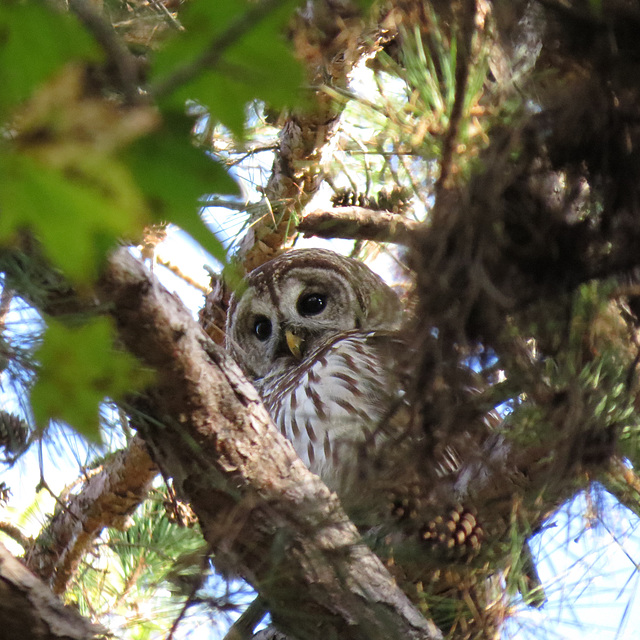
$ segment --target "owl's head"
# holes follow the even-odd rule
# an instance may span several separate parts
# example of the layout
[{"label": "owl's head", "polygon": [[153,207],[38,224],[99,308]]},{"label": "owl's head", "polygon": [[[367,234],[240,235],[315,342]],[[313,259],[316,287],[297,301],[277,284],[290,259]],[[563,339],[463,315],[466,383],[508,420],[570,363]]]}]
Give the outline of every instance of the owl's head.
[{"label": "owl's head", "polygon": [[228,313],[226,346],[235,358],[254,379],[260,379],[275,368],[284,369],[295,366],[319,348],[345,332],[356,330],[366,331],[398,329],[401,319],[401,308],[397,295],[377,275],[359,261],[323,249],[303,249],[288,252],[266,263],[249,274],[240,289],[232,296]]}]

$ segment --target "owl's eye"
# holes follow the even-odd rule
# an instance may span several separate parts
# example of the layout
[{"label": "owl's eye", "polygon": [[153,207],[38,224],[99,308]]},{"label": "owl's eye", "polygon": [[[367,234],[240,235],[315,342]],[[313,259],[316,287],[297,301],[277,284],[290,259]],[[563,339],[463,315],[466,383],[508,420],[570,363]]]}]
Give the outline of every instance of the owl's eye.
[{"label": "owl's eye", "polygon": [[271,336],[272,332],[272,323],[267,317],[263,316],[257,316],[254,322],[253,331],[257,338],[261,341],[265,341]]},{"label": "owl's eye", "polygon": [[315,292],[302,295],[298,300],[297,305],[297,310],[300,315],[305,317],[319,315],[324,309],[327,302],[327,295]]}]

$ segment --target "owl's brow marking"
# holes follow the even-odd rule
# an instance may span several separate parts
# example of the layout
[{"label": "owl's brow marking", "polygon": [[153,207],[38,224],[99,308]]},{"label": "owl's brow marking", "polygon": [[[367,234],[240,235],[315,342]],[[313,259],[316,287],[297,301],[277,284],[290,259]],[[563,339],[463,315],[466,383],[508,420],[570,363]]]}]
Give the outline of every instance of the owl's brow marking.
[{"label": "owl's brow marking", "polygon": [[[283,320],[283,315],[279,308],[278,301],[279,297],[276,290],[276,286],[279,282],[279,279],[277,275],[272,276],[274,277],[268,278],[263,278],[266,283],[267,291],[270,297],[272,306],[276,311],[276,316],[278,320],[278,324],[281,324]],[[262,273],[263,276],[267,274]]]}]

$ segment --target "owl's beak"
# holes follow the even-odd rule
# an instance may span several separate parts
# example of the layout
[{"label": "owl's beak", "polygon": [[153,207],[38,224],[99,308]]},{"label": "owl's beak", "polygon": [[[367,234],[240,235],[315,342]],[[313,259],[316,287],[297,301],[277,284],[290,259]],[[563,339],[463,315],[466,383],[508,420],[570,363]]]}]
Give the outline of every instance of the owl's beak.
[{"label": "owl's beak", "polygon": [[302,354],[301,347],[304,341],[303,338],[296,335],[290,330],[285,330],[285,336],[287,345],[292,355],[298,360],[302,358]]}]

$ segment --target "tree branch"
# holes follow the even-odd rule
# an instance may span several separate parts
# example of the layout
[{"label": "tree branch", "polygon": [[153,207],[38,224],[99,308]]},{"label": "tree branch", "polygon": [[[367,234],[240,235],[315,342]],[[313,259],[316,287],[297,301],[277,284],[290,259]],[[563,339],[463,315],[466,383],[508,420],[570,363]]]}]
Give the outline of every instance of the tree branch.
[{"label": "tree branch", "polygon": [[[378,50],[389,37],[389,29],[368,30],[352,2],[319,1],[307,4],[304,10],[296,15],[291,27],[291,39],[298,57],[305,63],[308,87],[315,88],[311,94],[314,106],[296,110],[287,116],[280,129],[278,144],[269,179],[263,192],[271,207],[270,212],[254,222],[240,245],[239,256],[246,271],[250,271],[278,254],[295,233],[295,227],[299,214],[317,191],[324,180],[322,168],[331,152],[329,142],[338,130],[340,116],[347,102],[335,99],[335,90],[346,89],[352,71],[360,60]],[[340,33],[350,33],[347,39],[340,37]],[[325,90],[328,81],[333,91]]]},{"label": "tree branch", "polygon": [[73,609],[65,606],[52,595],[48,587],[41,582],[0,544],[0,619],[2,623],[0,637],[10,639],[20,638],[24,640],[89,640],[98,636],[104,636],[105,630],[83,618]]},{"label": "tree branch", "polygon": [[275,429],[255,390],[228,355],[208,339],[179,300],[161,287],[126,250],[121,250],[111,259],[99,289],[102,299],[111,303],[122,341],[131,351],[157,370],[157,382],[145,397],[135,400],[135,421],[163,471],[174,479],[174,487],[188,497],[198,516],[205,538],[216,552],[217,561],[241,572],[258,590],[269,606],[274,621],[283,631],[302,640],[323,637],[360,640],[399,638],[416,639],[439,638],[441,633],[414,608],[376,556],[363,543],[335,497],[297,458],[290,443]]},{"label": "tree branch", "polygon": [[441,172],[435,186],[435,192],[436,196],[448,187],[449,178],[451,174],[454,151],[458,136],[463,115],[467,84],[469,73],[472,43],[473,36],[476,31],[475,20],[477,9],[476,0],[467,0],[460,6],[463,13],[462,20],[462,38],[456,58],[455,83],[455,96],[449,120],[449,126],[442,145]]},{"label": "tree branch", "polygon": [[64,593],[82,558],[105,527],[118,526],[126,516],[131,514],[147,495],[153,480],[157,474],[157,469],[151,459],[144,444],[139,438],[135,438],[127,449],[118,452],[111,457],[100,472],[89,479],[80,493],[71,497],[65,509],[59,509],[47,527],[41,532],[27,556],[27,566],[50,584],[55,594]]},{"label": "tree branch", "polygon": [[336,208],[331,210],[317,210],[306,215],[298,225],[298,230],[306,236],[316,236],[324,238],[343,238],[384,242],[389,242],[406,245],[410,244],[412,235],[419,226],[418,222],[393,213],[354,206]]},{"label": "tree branch", "polygon": [[9,522],[4,521],[0,521],[0,531],[15,541],[23,547],[23,549],[28,549],[33,543],[33,539],[27,536],[16,526]]}]

